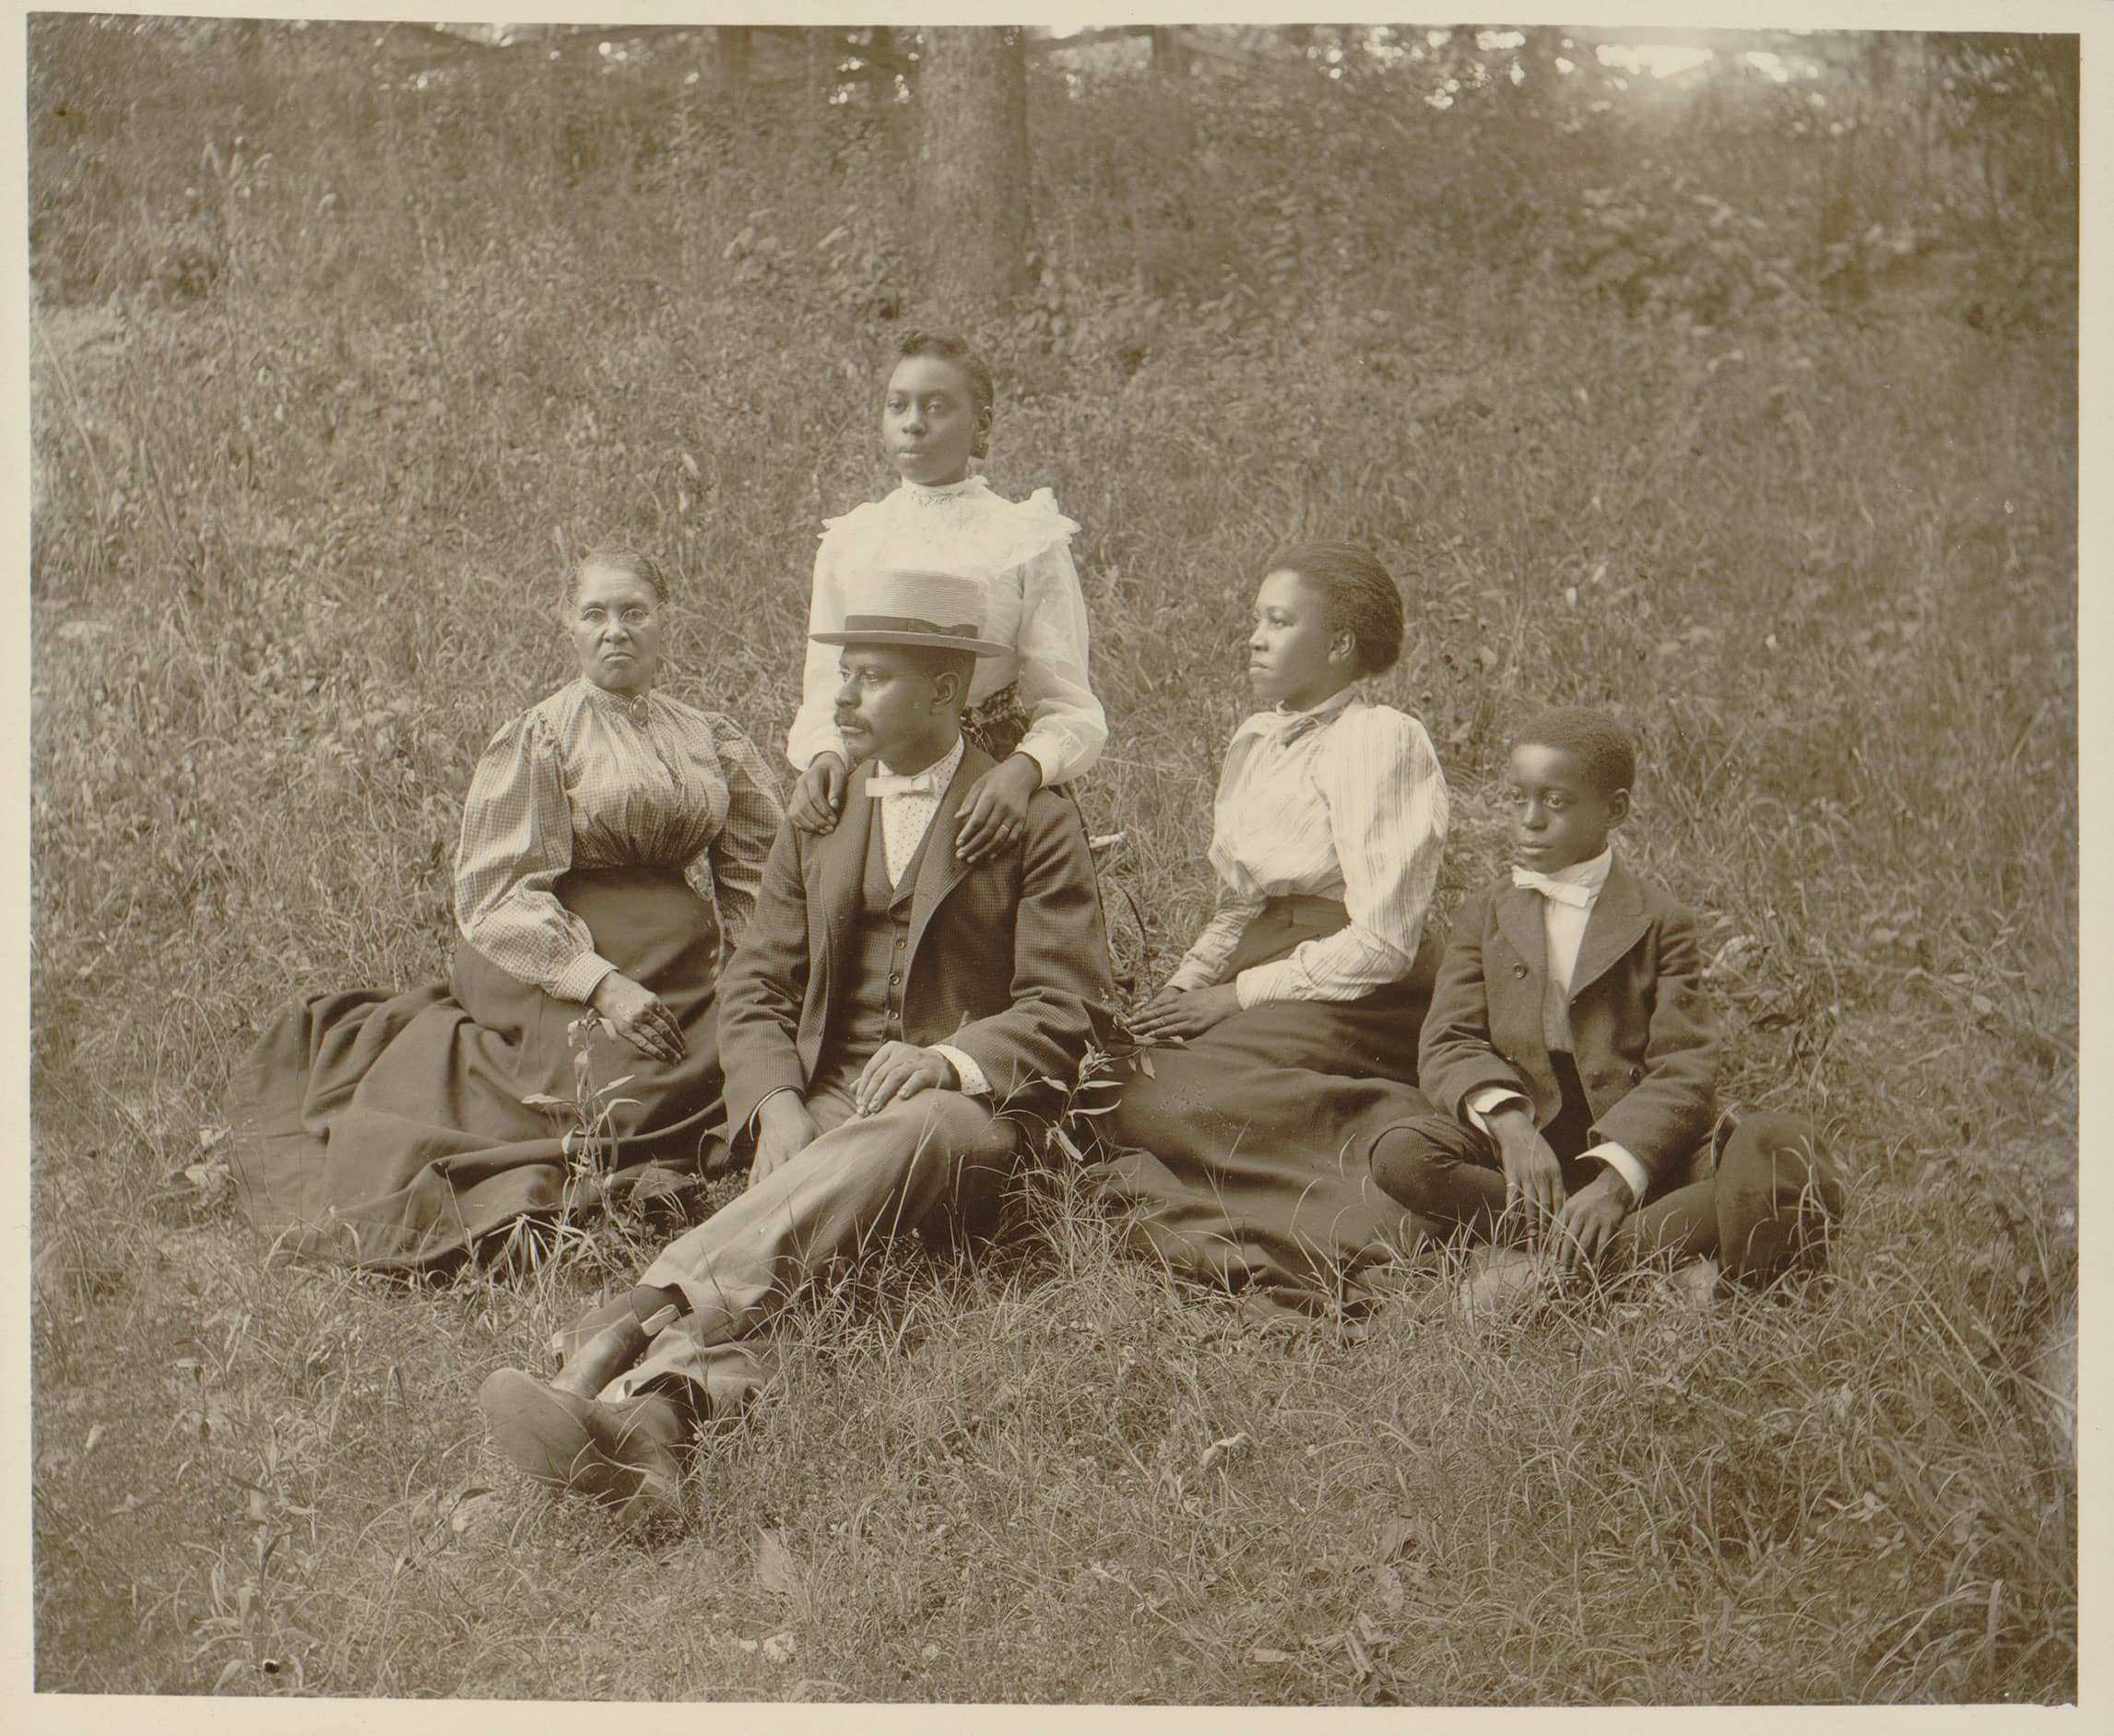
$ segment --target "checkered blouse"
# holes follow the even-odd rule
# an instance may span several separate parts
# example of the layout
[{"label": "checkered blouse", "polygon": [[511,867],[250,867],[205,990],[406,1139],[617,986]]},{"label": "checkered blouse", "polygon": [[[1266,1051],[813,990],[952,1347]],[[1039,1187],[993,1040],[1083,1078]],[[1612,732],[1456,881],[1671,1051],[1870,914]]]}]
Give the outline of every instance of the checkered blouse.
[{"label": "checkered blouse", "polygon": [[464,939],[500,967],[562,1000],[585,1001],[612,965],[595,952],[590,930],[554,894],[555,881],[570,868],[643,865],[679,868],[695,892],[716,907],[725,953],[730,953],[753,908],[764,860],[783,815],[775,779],[747,736],[725,714],[697,711],[656,692],[631,701],[580,678],[499,729],[483,753],[466,797],[455,874],[455,917]]}]

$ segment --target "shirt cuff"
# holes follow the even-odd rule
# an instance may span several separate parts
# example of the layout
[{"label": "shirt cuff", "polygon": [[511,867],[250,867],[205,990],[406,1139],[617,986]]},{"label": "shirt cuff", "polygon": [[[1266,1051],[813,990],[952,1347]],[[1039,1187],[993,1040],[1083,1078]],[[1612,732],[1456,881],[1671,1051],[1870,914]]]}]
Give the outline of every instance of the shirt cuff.
[{"label": "shirt cuff", "polygon": [[1064,758],[1058,746],[1025,737],[1014,751],[1031,758],[1039,768],[1041,787],[1050,787],[1057,782],[1057,774]]},{"label": "shirt cuff", "polygon": [[1301,998],[1297,992],[1299,979],[1288,959],[1249,967],[1235,976],[1236,999],[1243,1011],[1272,1000]]},{"label": "shirt cuff", "polygon": [[791,1092],[798,1094],[793,1086],[780,1086],[767,1092],[759,1101],[750,1114],[748,1123],[742,1131],[752,1133],[760,1122],[763,1107],[777,1096]]},{"label": "shirt cuff", "polygon": [[1487,1134],[1490,1130],[1486,1117],[1499,1108],[1513,1104],[1530,1109],[1530,1101],[1522,1093],[1509,1087],[1493,1085],[1481,1088],[1463,1102],[1464,1116],[1474,1126]]},{"label": "shirt cuff", "polygon": [[561,970],[551,981],[549,991],[557,999],[588,1003],[602,980],[616,968],[608,962],[590,951],[581,954]]},{"label": "shirt cuff", "polygon": [[990,1095],[990,1087],[986,1077],[974,1060],[961,1049],[946,1045],[932,1045],[933,1052],[945,1057],[953,1067],[959,1078],[959,1088],[963,1093],[977,1096]]},{"label": "shirt cuff", "polygon": [[1643,1201],[1649,1180],[1648,1173],[1639,1160],[1619,1143],[1605,1141],[1580,1153],[1583,1159],[1600,1162],[1619,1175],[1630,1187],[1633,1206]]}]

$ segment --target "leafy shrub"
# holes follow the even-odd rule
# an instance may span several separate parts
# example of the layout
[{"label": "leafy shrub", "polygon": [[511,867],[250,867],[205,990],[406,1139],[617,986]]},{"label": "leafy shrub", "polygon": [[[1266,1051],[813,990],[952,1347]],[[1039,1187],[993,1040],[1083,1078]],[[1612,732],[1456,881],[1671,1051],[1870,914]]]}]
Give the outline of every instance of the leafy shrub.
[{"label": "leafy shrub", "polygon": [[1777,251],[1767,222],[1695,187],[1692,178],[1669,169],[1621,188],[1588,188],[1552,248],[1556,264],[1594,293],[1610,298],[1629,313],[1649,316],[1675,313],[1715,326],[1742,317],[1758,302],[1775,303],[1795,299],[1795,264],[1788,253]]}]

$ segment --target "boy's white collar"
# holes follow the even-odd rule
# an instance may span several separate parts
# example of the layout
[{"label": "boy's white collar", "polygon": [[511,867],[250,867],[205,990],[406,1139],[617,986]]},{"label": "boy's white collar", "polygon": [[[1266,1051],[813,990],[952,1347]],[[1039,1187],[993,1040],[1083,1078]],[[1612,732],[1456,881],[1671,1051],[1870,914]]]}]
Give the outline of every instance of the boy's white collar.
[{"label": "boy's white collar", "polygon": [[1597,890],[1604,886],[1612,868],[1612,849],[1611,844],[1598,856],[1547,874],[1544,878],[1559,883],[1586,886]]}]

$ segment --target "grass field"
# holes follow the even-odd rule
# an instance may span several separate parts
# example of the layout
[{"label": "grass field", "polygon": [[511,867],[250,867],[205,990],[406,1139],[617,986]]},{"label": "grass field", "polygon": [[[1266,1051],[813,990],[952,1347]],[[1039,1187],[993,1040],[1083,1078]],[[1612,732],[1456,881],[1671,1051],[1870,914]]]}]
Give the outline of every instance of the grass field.
[{"label": "grass field", "polygon": [[[645,1549],[539,1497],[485,1452],[473,1394],[637,1258],[652,1226],[601,1223],[538,1272],[414,1289],[276,1270],[230,1210],[215,1134],[225,1072],[258,1022],[298,991],[426,981],[445,969],[453,838],[470,761],[495,724],[564,678],[558,546],[620,533],[680,573],[675,686],[777,741],[790,717],[816,524],[882,487],[869,427],[890,326],[798,263],[877,207],[862,159],[790,160],[798,195],[763,206],[755,159],[557,172],[540,117],[376,95],[251,110],[242,152],[218,134],[192,191],[146,148],[170,116],[146,102],[41,249],[33,323],[35,1514],[38,1686],[79,1691],[738,1698],[1486,1703],[2065,1699],[2076,1692],[2077,898],[2074,343],[1989,335],[1918,304],[1711,332],[1637,325],[1521,269],[1349,267],[1241,322],[1105,294],[1136,344],[1059,354],[1003,330],[995,484],[1056,487],[1079,538],[1112,747],[1083,797],[1095,830],[1125,829],[1123,962],[1154,982],[1208,910],[1209,790],[1243,698],[1238,635],[1266,552],[1295,532],[1372,541],[1410,597],[1410,650],[1377,693],[1425,720],[1457,796],[1449,897],[1502,860],[1493,785],[1507,721],[1545,702],[1614,703],[1639,728],[1647,768],[1624,849],[1701,910],[1730,1044],[1725,1096],[1814,1116],[1855,1180],[1836,1280],[1794,1304],[1744,1300],[1699,1314],[1642,1291],[1487,1329],[1457,1318],[1443,1273],[1413,1273],[1367,1329],[1272,1336],[1125,1261],[1061,1180],[1022,1205],[1021,1234],[965,1270],[911,1258],[813,1304],[787,1334],[788,1396],[704,1455],[687,1533]],[[1092,217],[1037,189],[1045,234]]]}]

